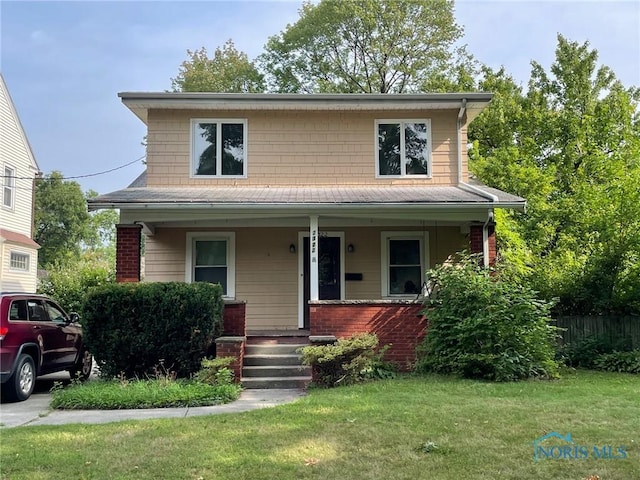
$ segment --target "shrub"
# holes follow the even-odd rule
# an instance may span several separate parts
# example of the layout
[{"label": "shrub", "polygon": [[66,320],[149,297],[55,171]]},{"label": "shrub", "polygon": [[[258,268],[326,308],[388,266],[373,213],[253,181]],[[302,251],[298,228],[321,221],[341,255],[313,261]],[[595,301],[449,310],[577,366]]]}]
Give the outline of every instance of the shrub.
[{"label": "shrub", "polygon": [[429,328],[423,344],[418,349],[419,359],[417,367],[421,370],[499,381],[510,381],[534,377],[557,377],[558,366],[554,359],[556,328],[550,324],[549,313],[553,303],[539,300],[531,289],[513,280],[481,267],[476,257],[463,254],[455,264],[443,265],[427,273],[433,289],[431,294],[425,301],[425,310],[429,323]]},{"label": "shrub", "polygon": [[388,365],[382,362],[381,358],[386,348],[378,350],[378,339],[375,334],[359,333],[347,338],[338,339],[335,343],[328,345],[320,345],[304,347],[300,349],[303,364],[312,366],[314,381],[318,386],[329,387],[356,383],[367,379],[378,378],[383,378],[390,369]]},{"label": "shrub", "polygon": [[602,354],[597,357],[594,363],[594,367],[597,369],[612,372],[620,372],[625,373],[640,374],[640,350],[636,350],[621,352],[615,352]]},{"label": "shrub", "polygon": [[203,359],[201,363],[201,369],[195,374],[194,379],[199,382],[211,385],[224,385],[233,384],[234,376],[233,372],[229,367],[232,362],[236,360],[234,357],[219,357],[221,358],[209,359]]},{"label": "shrub", "polygon": [[84,300],[90,288],[107,284],[113,284],[115,280],[115,270],[112,264],[105,260],[95,259],[84,257],[78,261],[52,265],[48,269],[46,278],[39,281],[38,292],[55,298],[68,312],[77,312],[82,318],[84,315],[83,308]]},{"label": "shrub", "polygon": [[220,332],[222,324],[222,291],[220,286],[202,282],[190,284],[178,282],[163,283],[135,283],[107,285],[93,289],[86,297],[83,325],[86,342],[104,375],[108,377],[123,375],[127,378],[143,378],[153,373],[157,365],[164,365],[167,370],[174,371],[181,377],[189,376],[197,371],[206,352]]},{"label": "shrub", "polygon": [[592,335],[583,338],[576,342],[561,347],[559,351],[559,356],[568,366],[575,367],[579,367],[591,369],[596,368],[596,360],[603,354],[613,353],[615,351],[627,351],[631,350],[631,346],[630,339],[618,339],[614,340],[605,335]]}]

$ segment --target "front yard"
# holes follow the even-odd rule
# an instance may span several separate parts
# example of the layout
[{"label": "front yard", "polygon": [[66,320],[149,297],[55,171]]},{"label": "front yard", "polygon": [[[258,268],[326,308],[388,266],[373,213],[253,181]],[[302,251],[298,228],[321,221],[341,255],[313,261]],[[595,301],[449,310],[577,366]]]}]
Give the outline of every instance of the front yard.
[{"label": "front yard", "polygon": [[[112,424],[24,427],[0,430],[0,470],[2,479],[65,479],[69,478],[124,479],[394,479],[564,479],[581,480],[597,474],[601,480],[637,478],[640,467],[640,376],[581,371],[556,381],[533,381],[497,384],[435,376],[409,377],[332,390],[311,390],[308,396],[293,404],[245,413]],[[541,443],[552,457],[534,461],[534,440],[550,432],[571,435],[573,445],[552,438]],[[596,447],[601,457],[611,448],[612,455],[624,451],[624,458],[597,458],[592,448]]]}]

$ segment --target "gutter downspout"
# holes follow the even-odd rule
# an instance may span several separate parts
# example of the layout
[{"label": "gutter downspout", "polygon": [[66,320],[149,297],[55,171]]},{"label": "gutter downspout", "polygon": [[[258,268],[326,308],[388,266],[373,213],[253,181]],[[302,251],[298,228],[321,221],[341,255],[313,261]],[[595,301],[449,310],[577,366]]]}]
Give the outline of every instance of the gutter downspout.
[{"label": "gutter downspout", "polygon": [[[462,120],[466,111],[467,100],[462,98],[461,106],[457,118],[456,128],[457,136],[457,185],[464,190],[477,194],[487,199],[494,204],[499,202],[498,197],[475,186],[468,184],[463,181],[462,170],[462,135],[461,131],[462,125]],[[493,221],[494,215],[493,209],[489,208],[487,219],[483,225],[483,262],[485,267],[489,267],[489,254],[488,227],[489,223]]]},{"label": "gutter downspout", "polygon": [[483,225],[483,264],[485,268],[489,266],[489,246],[488,225],[494,220],[494,214],[493,210],[489,210],[488,213],[487,219]]}]

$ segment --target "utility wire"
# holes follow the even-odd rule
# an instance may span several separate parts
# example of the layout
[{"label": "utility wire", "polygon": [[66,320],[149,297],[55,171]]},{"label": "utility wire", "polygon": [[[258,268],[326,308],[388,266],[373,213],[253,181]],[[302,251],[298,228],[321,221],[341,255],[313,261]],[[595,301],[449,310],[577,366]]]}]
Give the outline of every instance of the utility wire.
[{"label": "utility wire", "polygon": [[[140,161],[146,157],[146,155],[143,155],[135,160],[120,166],[107,170],[95,173],[67,177],[63,176],[61,180],[79,179],[103,175],[124,168],[133,164]],[[40,180],[48,180],[47,178],[35,177],[30,177],[8,176],[4,175],[0,178],[9,178],[23,180],[31,180],[35,179]]]}]

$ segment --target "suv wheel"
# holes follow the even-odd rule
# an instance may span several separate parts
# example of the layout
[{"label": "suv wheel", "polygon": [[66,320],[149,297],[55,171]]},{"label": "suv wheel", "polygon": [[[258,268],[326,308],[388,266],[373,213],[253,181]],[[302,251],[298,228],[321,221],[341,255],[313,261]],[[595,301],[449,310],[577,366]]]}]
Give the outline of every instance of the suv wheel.
[{"label": "suv wheel", "polygon": [[81,354],[78,359],[77,363],[69,371],[71,378],[80,380],[85,381],[89,379],[92,369],[93,364],[93,360],[92,356],[88,350],[83,350]]},{"label": "suv wheel", "polygon": [[31,356],[26,354],[21,354],[18,359],[17,366],[15,372],[5,385],[6,389],[6,395],[9,400],[23,401],[29,398],[33,391],[35,386],[35,381],[36,375],[34,362]]}]

